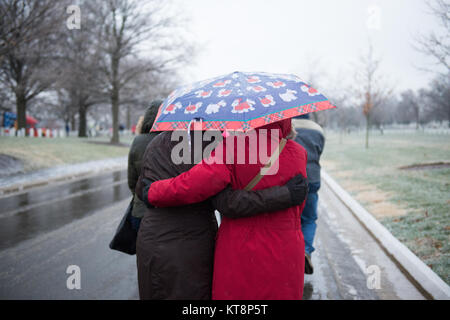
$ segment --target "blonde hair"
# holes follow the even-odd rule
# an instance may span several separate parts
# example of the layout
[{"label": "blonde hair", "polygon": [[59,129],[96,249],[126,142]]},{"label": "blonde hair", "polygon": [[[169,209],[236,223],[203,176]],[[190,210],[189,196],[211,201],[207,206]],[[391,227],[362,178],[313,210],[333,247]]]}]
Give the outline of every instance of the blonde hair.
[{"label": "blonde hair", "polygon": [[144,120],[144,116],[140,116],[137,123],[135,131],[136,136],[137,135],[141,134],[141,132]]}]

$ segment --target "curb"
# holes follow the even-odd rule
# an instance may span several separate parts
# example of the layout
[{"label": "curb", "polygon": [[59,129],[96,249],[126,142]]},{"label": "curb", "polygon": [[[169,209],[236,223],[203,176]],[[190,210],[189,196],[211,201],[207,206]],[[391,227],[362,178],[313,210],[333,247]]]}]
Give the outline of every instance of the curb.
[{"label": "curb", "polygon": [[321,174],[322,178],[329,187],[358,220],[371,234],[388,254],[403,270],[423,292],[433,299],[440,300],[450,300],[450,287],[430,268],[409,249],[396,238],[346,191],[332,178],[322,169]]},{"label": "curb", "polygon": [[[75,180],[88,177],[88,176],[100,174],[105,173],[111,171],[122,170],[126,170],[126,162],[122,163],[116,162],[118,163],[110,163],[104,166],[99,165],[94,168],[90,167],[85,169],[81,168],[74,171],[68,174],[56,174],[52,176],[49,176],[36,179],[31,179],[31,181],[23,183],[21,182],[15,183],[1,187],[0,188],[0,198],[8,196],[36,187],[44,186],[53,183],[63,182],[71,180]],[[120,160],[120,158],[111,158],[110,160]],[[84,163],[77,163],[76,166],[82,165]],[[52,170],[50,168],[44,170]],[[88,163],[94,163],[92,162],[85,162]]]}]

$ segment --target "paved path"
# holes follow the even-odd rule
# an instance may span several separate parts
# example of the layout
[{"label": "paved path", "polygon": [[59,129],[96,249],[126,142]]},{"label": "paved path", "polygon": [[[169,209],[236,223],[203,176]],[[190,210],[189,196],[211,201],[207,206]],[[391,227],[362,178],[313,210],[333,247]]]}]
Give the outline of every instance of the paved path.
[{"label": "paved path", "polygon": [[[55,185],[33,189],[19,195],[0,198],[0,299],[138,299],[135,257],[112,251],[107,247],[112,235],[129,201],[124,172],[117,172]],[[313,257],[315,275],[305,276],[305,299],[424,299],[411,284],[367,232],[324,184],[320,192],[319,223]],[[81,290],[69,290],[66,286],[67,277],[66,270],[69,265],[78,265],[81,270]],[[366,267],[376,265],[380,271],[380,289],[370,289],[367,284]]]},{"label": "paved path", "polygon": [[[318,226],[316,240],[314,245],[316,250],[312,255],[315,271],[313,275],[305,275],[305,299],[424,299],[422,295],[410,282],[386,254],[368,232],[354,217],[329,188],[325,183],[323,183],[319,195]],[[379,288],[371,276],[375,275],[374,270],[379,271]]]}]

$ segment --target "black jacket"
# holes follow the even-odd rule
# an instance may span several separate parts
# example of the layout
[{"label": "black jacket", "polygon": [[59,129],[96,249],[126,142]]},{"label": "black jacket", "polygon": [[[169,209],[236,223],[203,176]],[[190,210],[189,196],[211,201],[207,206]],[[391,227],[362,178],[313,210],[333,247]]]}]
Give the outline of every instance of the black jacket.
[{"label": "black jacket", "polygon": [[[140,134],[135,137],[129,151],[128,160],[128,185],[133,195],[134,195],[135,190],[138,179],[141,172],[141,168],[142,160],[148,144],[157,134],[156,132],[150,133],[151,128],[155,119],[159,107],[162,101],[158,100],[154,100],[145,112]],[[139,218],[143,217],[147,209],[145,205],[138,197],[134,197],[134,201],[132,215]]]},{"label": "black jacket", "polygon": [[[141,170],[142,160],[147,146],[158,133],[144,133],[146,134],[141,134],[135,137],[129,151],[128,160],[128,185],[133,195],[134,195],[136,186]],[[139,218],[143,217],[147,209],[145,205],[138,197],[134,197],[134,202],[133,206],[132,215]]]}]

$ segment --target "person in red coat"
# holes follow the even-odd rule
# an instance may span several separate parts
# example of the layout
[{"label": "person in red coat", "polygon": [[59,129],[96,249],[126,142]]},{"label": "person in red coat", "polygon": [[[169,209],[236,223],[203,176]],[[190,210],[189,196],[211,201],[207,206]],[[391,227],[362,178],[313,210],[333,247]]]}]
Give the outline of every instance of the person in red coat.
[{"label": "person in red coat", "polygon": [[[305,203],[283,210],[240,219],[223,218],[217,235],[214,266],[212,298],[216,300],[263,300],[301,300],[303,295],[305,252],[303,236],[300,225],[300,216]],[[270,141],[276,138],[278,143],[291,133],[291,120],[287,119],[255,129],[258,140],[257,149],[259,161],[248,161],[249,155],[256,151],[245,144],[245,163],[240,164],[236,161],[230,164],[223,161],[210,161],[218,156],[213,152],[210,159],[205,159],[191,169],[174,178],[154,182],[147,186],[147,200],[152,205],[158,207],[178,206],[200,202],[215,195],[230,184],[233,189],[244,189],[257,174],[265,163],[260,157],[259,149],[262,129],[267,129],[267,150],[274,152]],[[304,148],[294,141],[289,139],[279,156],[277,165],[271,166],[279,169],[276,174],[264,175],[253,189],[255,190],[284,185],[294,176],[300,174],[306,177],[307,154]],[[234,157],[238,154],[237,148],[242,145],[234,143]],[[224,145],[228,137],[223,140]]]}]

